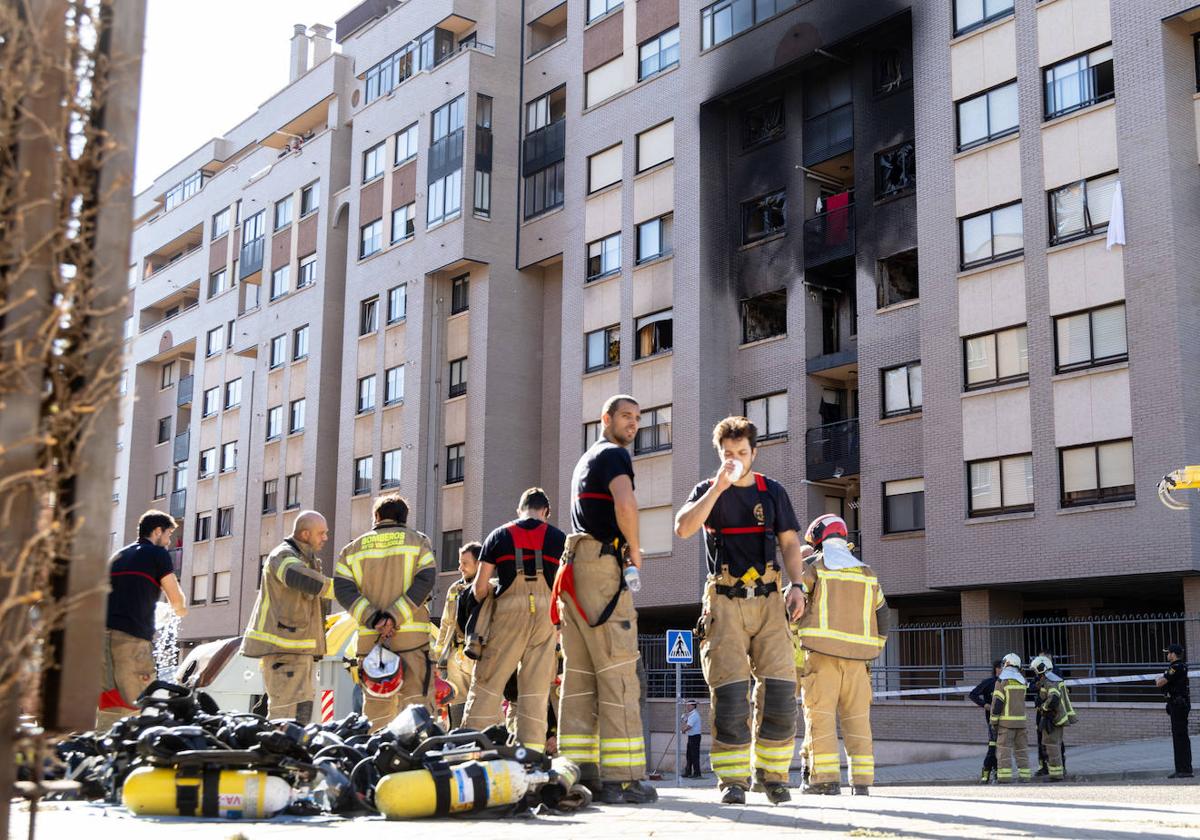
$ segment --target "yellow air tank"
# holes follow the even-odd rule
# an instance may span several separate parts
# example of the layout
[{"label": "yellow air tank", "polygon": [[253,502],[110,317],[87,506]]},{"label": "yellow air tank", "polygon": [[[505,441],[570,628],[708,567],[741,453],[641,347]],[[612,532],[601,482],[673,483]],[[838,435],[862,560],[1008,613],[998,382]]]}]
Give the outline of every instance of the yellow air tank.
[{"label": "yellow air tank", "polygon": [[443,768],[435,772],[425,769],[390,774],[381,779],[376,788],[375,797],[376,808],[389,820],[410,819],[460,813],[513,804],[523,798],[533,784],[545,783],[548,774],[538,772],[527,773],[521,763],[502,759],[484,761],[471,761]]},{"label": "yellow air tank", "polygon": [[[269,818],[289,806],[293,791],[284,779],[259,771],[245,769],[181,771],[175,768],[146,767],[138,768],[131,772],[123,785],[122,802],[133,814],[141,816],[188,816],[239,819]],[[215,793],[209,786],[215,783]]]}]

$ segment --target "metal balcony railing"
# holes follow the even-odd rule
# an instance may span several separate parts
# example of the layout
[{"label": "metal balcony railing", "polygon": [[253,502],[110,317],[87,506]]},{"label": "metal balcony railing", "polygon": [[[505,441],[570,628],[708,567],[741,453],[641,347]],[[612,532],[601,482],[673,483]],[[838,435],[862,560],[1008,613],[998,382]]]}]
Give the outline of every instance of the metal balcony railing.
[{"label": "metal balcony railing", "polygon": [[238,276],[240,281],[262,270],[263,264],[265,237],[261,237],[242,244],[239,257]]},{"label": "metal balcony railing", "polygon": [[1109,60],[1058,79],[1045,81],[1045,105],[1044,118],[1048,120],[1112,98],[1115,92],[1113,72],[1113,62]]},{"label": "metal balcony railing", "polygon": [[187,493],[186,488],[182,490],[176,490],[171,493],[169,505],[169,512],[171,516],[177,519],[181,518],[185,515]]},{"label": "metal balcony railing", "polygon": [[180,463],[188,460],[190,449],[190,429],[176,436],[174,440],[173,455],[173,463]]},{"label": "metal balcony railing", "polygon": [[855,206],[852,200],[849,204],[828,210],[804,222],[804,263],[806,268],[811,268],[853,255],[856,249]]},{"label": "metal balcony railing", "polygon": [[803,144],[803,161],[806,166],[812,166],[854,149],[853,118],[853,103],[847,103],[830,111],[805,119],[802,130]]},{"label": "metal balcony railing", "polygon": [[566,118],[551,123],[526,135],[523,142],[523,174],[527,176],[564,159],[565,155]]},{"label": "metal balcony railing", "polygon": [[462,168],[464,144],[464,130],[460,128],[430,145],[428,160],[428,178],[431,183],[457,170]]},{"label": "metal balcony railing", "polygon": [[807,476],[809,480],[822,480],[857,474],[859,470],[860,449],[858,417],[847,420],[808,429],[806,433],[806,454]]},{"label": "metal balcony railing", "polygon": [[188,375],[181,378],[177,384],[177,407],[183,407],[188,405],[192,402],[194,389],[194,375]]}]

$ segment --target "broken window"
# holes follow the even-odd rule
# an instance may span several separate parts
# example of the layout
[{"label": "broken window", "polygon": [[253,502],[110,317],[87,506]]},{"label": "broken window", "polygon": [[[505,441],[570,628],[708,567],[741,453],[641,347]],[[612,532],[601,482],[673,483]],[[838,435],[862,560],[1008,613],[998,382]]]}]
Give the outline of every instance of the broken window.
[{"label": "broken window", "polygon": [[749,244],[785,230],[786,226],[786,190],[780,190],[741,203],[742,219],[742,244]]},{"label": "broken window", "polygon": [[781,289],[741,301],[742,343],[746,344],[786,334],[786,289]]},{"label": "broken window", "polygon": [[777,98],[750,108],[744,111],[742,121],[742,144],[744,149],[782,137],[785,132],[785,118],[782,98]]},{"label": "broken window", "polygon": [[881,309],[904,301],[918,299],[919,293],[917,250],[913,249],[895,254],[877,262],[877,308]]},{"label": "broken window", "polygon": [[874,52],[874,91],[876,95],[884,95],[897,91],[910,82],[912,77],[911,60],[906,50],[896,47],[890,47]]},{"label": "broken window", "polygon": [[907,141],[889,149],[879,152],[875,156],[876,190],[876,199],[883,199],[904,193],[915,188],[915,156],[913,141]]}]

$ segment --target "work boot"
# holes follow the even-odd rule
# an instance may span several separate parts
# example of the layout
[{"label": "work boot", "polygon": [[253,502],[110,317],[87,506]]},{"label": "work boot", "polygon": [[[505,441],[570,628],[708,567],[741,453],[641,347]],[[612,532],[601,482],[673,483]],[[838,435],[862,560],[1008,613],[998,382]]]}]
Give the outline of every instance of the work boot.
[{"label": "work boot", "polygon": [[866,785],[855,784],[853,786],[852,795],[857,796],[869,796],[869,787]]},{"label": "work boot", "polygon": [[1048,776],[1049,772],[1045,766],[1041,766],[1034,775],[1037,777],[1041,777]]},{"label": "work boot", "polygon": [[1193,778],[1194,773],[1190,772],[1186,772],[1178,771],[1171,774],[1167,777],[1168,779]]},{"label": "work boot", "polygon": [[759,769],[755,771],[755,776],[751,788],[751,792],[762,793],[766,791],[766,787],[764,782],[763,771]]},{"label": "work boot", "polygon": [[776,805],[791,801],[791,795],[787,785],[779,782],[770,782],[765,784],[765,790],[768,801],[772,804]]},{"label": "work boot", "polygon": [[807,785],[803,789],[801,793],[815,795],[840,795],[841,791],[839,782],[822,782]]},{"label": "work boot", "polygon": [[745,793],[744,789],[738,786],[734,785],[725,790],[721,800],[721,804],[732,805],[745,805]]},{"label": "work boot", "polygon": [[983,769],[979,781],[980,784],[987,784],[989,780],[990,775],[988,769]]},{"label": "work boot", "polygon": [[599,797],[599,801],[605,804],[642,804],[655,802],[658,798],[657,791],[651,786],[640,781],[630,782],[604,782]]}]

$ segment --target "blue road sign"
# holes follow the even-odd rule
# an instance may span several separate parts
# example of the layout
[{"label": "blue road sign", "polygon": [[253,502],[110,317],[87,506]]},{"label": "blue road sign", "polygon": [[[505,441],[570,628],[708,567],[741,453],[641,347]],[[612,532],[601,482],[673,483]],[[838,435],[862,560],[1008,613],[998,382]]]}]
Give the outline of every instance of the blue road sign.
[{"label": "blue road sign", "polygon": [[667,656],[665,661],[669,664],[691,664],[693,660],[693,633],[689,630],[667,630],[666,635]]}]

